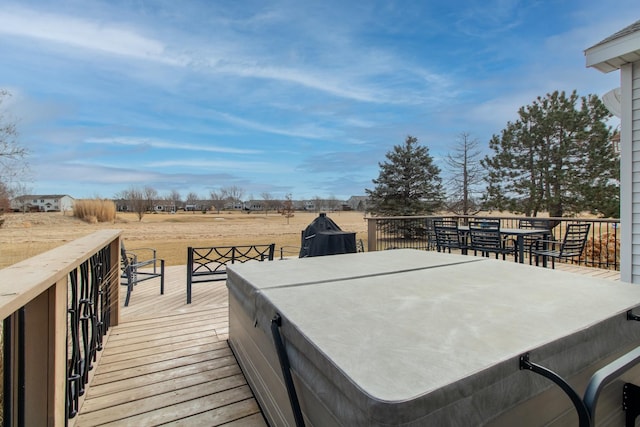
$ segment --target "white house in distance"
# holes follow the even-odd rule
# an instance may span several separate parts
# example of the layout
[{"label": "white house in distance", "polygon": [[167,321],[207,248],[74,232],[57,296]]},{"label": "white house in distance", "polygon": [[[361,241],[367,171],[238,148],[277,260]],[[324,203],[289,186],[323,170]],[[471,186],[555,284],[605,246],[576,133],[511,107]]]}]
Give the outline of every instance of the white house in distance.
[{"label": "white house in distance", "polygon": [[640,20],[585,50],[586,66],[595,68],[604,73],[620,70],[621,81],[620,90],[620,111],[621,125],[620,154],[621,167],[620,206],[621,236],[621,280],[627,282],[640,283]]},{"label": "white house in distance", "polygon": [[11,202],[11,207],[14,211],[23,212],[41,212],[60,211],[65,212],[73,209],[73,204],[74,200],[71,196],[65,195],[25,195],[14,198]]}]

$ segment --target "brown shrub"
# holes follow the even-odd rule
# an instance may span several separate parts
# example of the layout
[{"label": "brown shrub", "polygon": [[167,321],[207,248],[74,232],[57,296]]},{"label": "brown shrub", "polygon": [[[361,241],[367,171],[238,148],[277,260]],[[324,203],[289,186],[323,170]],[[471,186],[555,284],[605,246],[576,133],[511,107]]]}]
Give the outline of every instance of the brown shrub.
[{"label": "brown shrub", "polygon": [[620,241],[613,233],[603,233],[602,235],[589,238],[586,244],[582,258],[587,260],[587,264],[593,263],[594,265],[603,264],[611,265],[620,260]]},{"label": "brown shrub", "polygon": [[90,223],[103,222],[114,222],[116,218],[116,209],[115,204],[112,200],[102,199],[81,199],[75,201],[73,211],[75,217]]}]

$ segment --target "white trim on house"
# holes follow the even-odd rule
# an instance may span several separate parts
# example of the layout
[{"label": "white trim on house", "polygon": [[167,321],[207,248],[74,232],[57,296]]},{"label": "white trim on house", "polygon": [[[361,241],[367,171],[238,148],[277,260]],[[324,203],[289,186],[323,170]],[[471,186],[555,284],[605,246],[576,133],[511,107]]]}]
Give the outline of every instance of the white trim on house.
[{"label": "white trim on house", "polygon": [[640,20],[598,43],[585,51],[586,66],[595,68],[605,73],[620,69],[621,83],[621,91],[620,180],[620,213],[621,237],[621,281],[640,283]]},{"label": "white trim on house", "polygon": [[620,69],[625,64],[640,61],[640,21],[638,21],[615,34],[605,39],[599,43],[585,50],[586,62],[586,66],[595,68],[605,73]]}]

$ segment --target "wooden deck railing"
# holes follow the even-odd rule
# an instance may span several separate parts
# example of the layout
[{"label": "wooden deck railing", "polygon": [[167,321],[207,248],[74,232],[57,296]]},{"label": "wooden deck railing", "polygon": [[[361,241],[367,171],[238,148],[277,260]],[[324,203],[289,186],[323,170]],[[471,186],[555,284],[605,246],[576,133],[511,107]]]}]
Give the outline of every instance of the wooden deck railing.
[{"label": "wooden deck railing", "polygon": [[[620,270],[620,219],[551,218],[531,218],[504,216],[491,219],[499,219],[503,228],[518,228],[519,221],[523,219],[546,220],[550,222],[553,238],[562,239],[568,223],[591,223],[589,235],[582,258],[570,262],[589,267],[616,270]],[[457,220],[461,225],[466,224],[469,219],[482,219],[477,216],[467,216],[447,215],[438,216],[368,217],[368,251],[373,251],[394,248],[400,248],[435,249],[435,242],[431,241],[433,237],[429,229],[429,220],[436,218],[451,218]]]},{"label": "wooden deck railing", "polygon": [[102,230],[47,252],[0,270],[0,314],[4,320],[2,329],[3,355],[3,402],[2,409],[3,425],[40,425],[63,426],[77,413],[82,395],[106,333],[110,326],[118,324],[119,252],[121,234],[120,230]]}]

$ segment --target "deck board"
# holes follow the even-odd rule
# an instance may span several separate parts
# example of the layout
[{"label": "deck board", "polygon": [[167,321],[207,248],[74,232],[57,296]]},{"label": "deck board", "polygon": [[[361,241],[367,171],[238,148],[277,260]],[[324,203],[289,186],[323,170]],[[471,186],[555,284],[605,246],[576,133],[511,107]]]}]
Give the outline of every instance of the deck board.
[{"label": "deck board", "polygon": [[[265,421],[227,342],[228,332],[228,301],[225,281],[194,284],[192,304],[186,305],[186,266],[172,266],[165,269],[165,294],[161,296],[158,278],[138,284],[131,296],[130,306],[122,309],[120,323],[109,332],[99,363],[78,416],[70,421],[71,426],[111,425],[116,426],[147,426],[160,425],[185,426],[200,425],[246,427],[266,427]],[[555,269],[618,281],[620,272],[587,268],[557,263]]]},{"label": "deck board", "polygon": [[[111,329],[79,415],[69,423],[78,426],[113,425],[121,426],[184,425],[205,425],[266,426],[265,421],[227,342],[228,330],[228,301],[225,281],[193,285],[193,304],[186,305],[186,266],[170,266],[165,270],[165,295],[160,295],[159,278],[139,283],[132,293],[129,307],[122,308],[120,324]],[[126,289],[121,286],[121,296]]]}]

